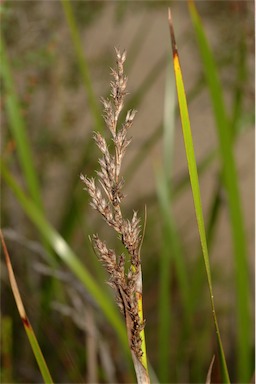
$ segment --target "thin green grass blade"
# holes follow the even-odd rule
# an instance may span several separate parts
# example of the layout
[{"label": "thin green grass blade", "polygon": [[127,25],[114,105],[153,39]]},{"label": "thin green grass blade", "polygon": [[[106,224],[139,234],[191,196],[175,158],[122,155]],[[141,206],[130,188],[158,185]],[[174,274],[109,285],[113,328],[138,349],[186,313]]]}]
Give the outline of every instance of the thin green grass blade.
[{"label": "thin green grass blade", "polygon": [[[251,375],[253,367],[250,364],[252,332],[252,321],[250,317],[250,310],[249,305],[250,294],[248,260],[244,222],[241,205],[241,200],[238,185],[238,177],[236,169],[232,146],[232,136],[231,127],[228,120],[225,108],[222,89],[214,59],[204,32],[202,24],[194,3],[190,0],[189,8],[196,35],[211,98],[214,115],[216,122],[216,127],[218,136],[221,162],[224,185],[226,189],[230,219],[232,233],[235,265],[235,278],[237,301],[236,309],[237,311],[237,348],[238,380],[241,382],[247,382]],[[241,76],[244,76],[242,71]]]},{"label": "thin green grass blade", "polygon": [[124,349],[128,352],[128,346],[127,337],[124,325],[118,312],[117,309],[112,300],[105,291],[101,290],[93,278],[66,242],[52,226],[48,222],[35,205],[23,192],[11,175],[5,166],[1,161],[1,170],[3,177],[15,195],[24,211],[54,250],[59,257],[69,268],[82,283],[102,310],[111,325],[112,325],[116,332]]},{"label": "thin green grass blade", "polygon": [[34,167],[34,163],[30,145],[26,132],[26,128],[21,113],[19,103],[14,84],[10,66],[3,37],[1,37],[0,48],[1,64],[0,69],[4,84],[5,90],[4,96],[5,104],[10,124],[11,131],[17,146],[17,151],[21,167],[26,183],[29,192],[36,205],[42,209],[42,203],[40,191],[38,178]]},{"label": "thin green grass blade", "polygon": [[171,192],[171,186],[168,182],[168,176],[172,173],[172,169],[174,146],[175,120],[175,107],[176,101],[175,96],[174,79],[169,62],[167,70],[166,89],[164,107],[163,130],[163,170],[156,171],[156,183],[159,206],[160,219],[163,224],[161,247],[159,286],[159,302],[158,315],[159,321],[158,325],[159,335],[159,360],[158,369],[161,382],[167,382],[176,378],[174,372],[170,372],[170,349],[169,342],[172,328],[171,323],[171,296],[170,292],[171,282],[171,269],[173,263],[174,265],[179,287],[181,291],[182,305],[184,311],[185,327],[184,334],[189,330],[188,324],[191,317],[189,308],[188,285],[187,276],[178,235],[175,225],[175,221],[172,213]]},{"label": "thin green grass blade", "polygon": [[204,260],[208,283],[209,291],[214,323],[216,331],[220,357],[223,379],[224,383],[230,383],[226,362],[216,314],[214,300],[212,283],[210,266],[205,229],[202,207],[199,184],[196,161],[195,156],[192,136],[185,91],[176,43],[175,39],[170,10],[169,11],[169,21],[172,45],[174,70],[176,82],[177,91],[183,134],[188,166],[193,197],[196,216],[200,239]]},{"label": "thin green grass blade", "polygon": [[91,111],[92,116],[94,120],[94,129],[101,132],[103,128],[103,121],[101,117],[101,113],[99,107],[98,102],[94,94],[88,63],[82,46],[77,25],[71,3],[69,0],[61,0],[62,5],[70,31],[71,35],[72,41],[76,55],[79,68],[82,78],[83,83],[87,94],[88,100],[88,104]]},{"label": "thin green grass blade", "polygon": [[53,383],[53,381],[41,350],[33,330],[31,323],[30,323],[25,311],[16,281],[14,273],[12,267],[11,262],[6,245],[4,239],[1,229],[0,230],[0,235],[2,246],[4,251],[9,278],[11,286],[16,303],[18,310],[30,343],[32,349],[37,362],[44,381],[46,383]]},{"label": "thin green grass blade", "polygon": [[[211,202],[208,216],[208,221],[206,225],[206,234],[208,249],[209,251],[213,242],[216,228],[218,223],[218,219],[220,211],[222,204],[222,200],[221,195],[222,191],[219,182]],[[195,310],[196,303],[198,303],[198,298],[203,287],[204,281],[204,277],[202,273],[201,256],[202,254],[201,249],[198,252],[197,262],[194,268],[194,273],[192,273],[192,281],[190,291],[190,295],[191,301],[192,311]]]},{"label": "thin green grass blade", "polygon": [[[245,37],[242,35],[239,42],[239,49],[237,53],[237,64],[236,68],[237,70],[235,83],[235,87],[233,92],[232,109],[232,114],[230,123],[232,138],[233,143],[241,130],[241,117],[243,113],[243,98],[244,100],[243,84],[247,77],[246,60],[246,48]],[[207,214],[208,220],[206,227],[206,233],[208,248],[209,249],[214,241],[215,231],[218,224],[218,220],[223,201],[221,197],[222,191],[221,181],[218,177],[218,182],[209,210],[209,214]],[[198,296],[203,285],[203,278],[201,271],[199,258],[201,255],[201,251],[199,251],[198,259],[193,276],[193,279],[191,287],[191,298],[193,309],[198,299]],[[198,172],[200,176],[200,164],[198,164]]]},{"label": "thin green grass blade", "polygon": [[[190,182],[188,173],[185,173],[180,176],[178,180],[171,181],[169,182],[174,184],[173,187],[172,197],[174,198],[178,198],[182,192],[186,189]],[[198,161],[197,169],[199,175],[203,175],[208,169],[209,166],[217,156],[218,153],[216,149],[214,149],[208,153],[203,157],[201,161]]]},{"label": "thin green grass blade", "polygon": [[50,384],[48,383],[53,383],[52,379],[43,355],[41,350],[34,332],[28,318],[22,319],[23,321],[24,327],[35,357],[37,361],[39,368],[45,383]]}]

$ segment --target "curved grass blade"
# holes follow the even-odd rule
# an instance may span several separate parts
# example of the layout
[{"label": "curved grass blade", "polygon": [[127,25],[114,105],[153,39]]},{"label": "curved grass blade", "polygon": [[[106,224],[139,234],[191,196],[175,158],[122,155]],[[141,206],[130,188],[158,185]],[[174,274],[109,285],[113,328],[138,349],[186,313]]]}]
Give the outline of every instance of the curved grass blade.
[{"label": "curved grass blade", "polygon": [[214,355],[211,361],[208,371],[206,380],[206,384],[211,384],[211,378],[213,366],[215,358],[215,355]]},{"label": "curved grass blade", "polygon": [[8,273],[11,286],[16,303],[18,310],[24,326],[26,332],[31,346],[42,376],[45,383],[53,383],[53,381],[44,358],[41,350],[35,335],[32,327],[26,314],[16,281],[11,262],[5,242],[1,228],[0,231],[0,236],[2,244],[3,249],[5,256]]},{"label": "curved grass blade", "polygon": [[5,165],[1,161],[1,172],[5,180],[15,195],[23,209],[38,229],[60,258],[69,268],[83,284],[88,291],[99,306],[108,320],[115,330],[125,351],[128,351],[127,337],[124,325],[111,298],[102,290],[99,287],[84,265],[80,261],[73,251],[65,241],[53,227],[48,222],[35,205],[23,192],[11,175]]},{"label": "curved grass blade", "polygon": [[194,149],[187,104],[181,69],[179,59],[171,16],[171,12],[169,8],[169,22],[173,55],[173,60],[176,83],[179,107],[180,111],[183,134],[191,185],[199,233],[200,239],[204,260],[208,283],[209,291],[214,323],[216,331],[221,363],[223,379],[225,383],[230,383],[228,371],[220,333],[215,308],[211,274],[209,258],[206,237],[202,208],[198,176],[195,156]]},{"label": "curved grass blade", "polygon": [[[236,307],[237,313],[237,354],[238,352],[237,362],[238,380],[241,382],[247,382],[251,376],[252,368],[250,362],[251,351],[252,329],[249,300],[250,296],[248,260],[244,223],[241,205],[241,200],[238,185],[238,179],[232,147],[235,130],[231,131],[232,127],[228,119],[224,102],[223,93],[214,58],[205,35],[201,21],[193,1],[189,1],[189,8],[196,35],[210,95],[215,119],[219,143],[220,157],[222,164],[222,176],[224,180],[224,186],[226,190],[233,242],[235,269],[235,279],[237,299],[237,303]],[[244,80],[244,65],[242,62],[240,78]],[[235,108],[239,108],[240,99],[236,101]],[[234,123],[237,118],[235,110],[232,123]]]}]

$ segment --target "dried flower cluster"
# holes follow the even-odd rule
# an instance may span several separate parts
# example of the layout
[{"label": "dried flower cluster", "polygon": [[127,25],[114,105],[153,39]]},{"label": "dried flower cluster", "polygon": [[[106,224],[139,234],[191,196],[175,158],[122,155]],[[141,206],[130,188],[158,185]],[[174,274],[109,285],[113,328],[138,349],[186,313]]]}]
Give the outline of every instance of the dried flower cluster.
[{"label": "dried flower cluster", "polygon": [[[85,184],[88,192],[91,198],[91,206],[101,214],[109,226],[113,228],[119,235],[122,242],[127,251],[118,256],[114,250],[109,249],[105,243],[97,235],[93,235],[93,244],[98,255],[101,261],[110,275],[110,279],[109,284],[115,289],[116,293],[117,302],[122,312],[125,316],[130,346],[140,360],[142,355],[140,333],[144,327],[144,321],[141,320],[138,311],[138,295],[142,292],[140,258],[140,247],[142,239],[140,221],[135,211],[131,220],[123,218],[120,204],[125,195],[121,192],[125,181],[120,177],[120,172],[123,158],[127,147],[132,139],[127,139],[127,133],[133,122],[136,112],[135,110],[129,110],[126,116],[125,122],[118,128],[118,119],[123,107],[126,92],[127,78],[124,74],[123,67],[126,57],[126,53],[116,50],[117,60],[117,66],[116,70],[111,69],[113,80],[110,84],[111,88],[111,96],[112,100],[106,99],[102,99],[104,110],[103,116],[107,127],[111,133],[112,139],[114,146],[113,154],[111,153],[104,137],[98,132],[94,132],[94,139],[103,156],[99,160],[100,168],[97,172],[98,180],[97,186],[94,179],[81,175],[80,178]],[[125,258],[128,253],[130,265],[128,272],[125,274]]]}]

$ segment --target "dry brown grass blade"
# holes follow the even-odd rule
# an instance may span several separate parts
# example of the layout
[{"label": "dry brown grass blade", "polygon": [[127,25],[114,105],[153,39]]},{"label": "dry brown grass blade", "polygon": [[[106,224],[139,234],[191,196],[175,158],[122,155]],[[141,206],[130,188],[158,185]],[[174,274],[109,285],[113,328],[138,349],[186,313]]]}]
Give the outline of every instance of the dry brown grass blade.
[{"label": "dry brown grass blade", "polygon": [[19,291],[14,274],[11,262],[2,231],[0,228],[0,237],[5,257],[10,282],[18,310],[24,326],[26,332],[32,349],[35,357],[37,361],[39,368],[45,383],[53,383],[51,376],[37,340],[32,327],[26,314]]},{"label": "dry brown grass blade", "polygon": [[28,319],[21,299],[16,281],[11,263],[8,251],[5,242],[2,231],[0,228],[0,236],[2,244],[6,262],[9,278],[11,286],[14,296],[19,313],[22,320],[25,328],[30,328],[30,324]]},{"label": "dry brown grass blade", "polygon": [[211,378],[212,370],[215,359],[215,355],[214,354],[210,364],[207,375],[206,380],[206,384],[211,384]]},{"label": "dry brown grass blade", "polygon": [[255,372],[254,372],[252,377],[250,381],[250,384],[254,384],[255,382]]}]

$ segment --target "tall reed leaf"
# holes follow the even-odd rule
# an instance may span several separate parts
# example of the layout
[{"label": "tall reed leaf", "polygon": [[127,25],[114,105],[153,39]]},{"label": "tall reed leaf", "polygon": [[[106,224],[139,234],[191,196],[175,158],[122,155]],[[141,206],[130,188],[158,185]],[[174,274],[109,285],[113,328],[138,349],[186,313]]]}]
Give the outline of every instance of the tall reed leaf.
[{"label": "tall reed leaf", "polygon": [[0,230],[0,236],[2,244],[3,249],[5,256],[8,273],[11,286],[16,303],[18,310],[26,332],[31,346],[42,376],[45,383],[53,383],[51,376],[46,363],[39,345],[35,335],[31,324],[26,314],[16,281],[8,251],[5,242],[1,229]]},{"label": "tall reed leaf", "polygon": [[169,8],[169,22],[172,45],[173,56],[173,60],[179,106],[186,153],[193,197],[199,233],[206,271],[210,296],[213,318],[217,336],[223,379],[225,383],[230,383],[229,375],[227,370],[226,361],[219,329],[215,308],[212,283],[210,265],[205,230],[199,184],[198,175],[195,156],[188,109],[180,64],[171,16],[171,12]]},{"label": "tall reed leaf", "polygon": [[218,137],[224,184],[226,190],[228,203],[233,242],[235,269],[235,277],[237,301],[236,309],[237,313],[237,360],[238,378],[240,382],[244,382],[248,381],[252,373],[250,362],[250,352],[252,333],[249,304],[250,293],[246,241],[244,223],[241,206],[241,200],[238,185],[238,179],[232,147],[232,134],[224,103],[223,94],[213,54],[210,48],[199,16],[193,1],[189,1],[189,8],[196,35],[198,41],[198,45],[211,98]]}]

